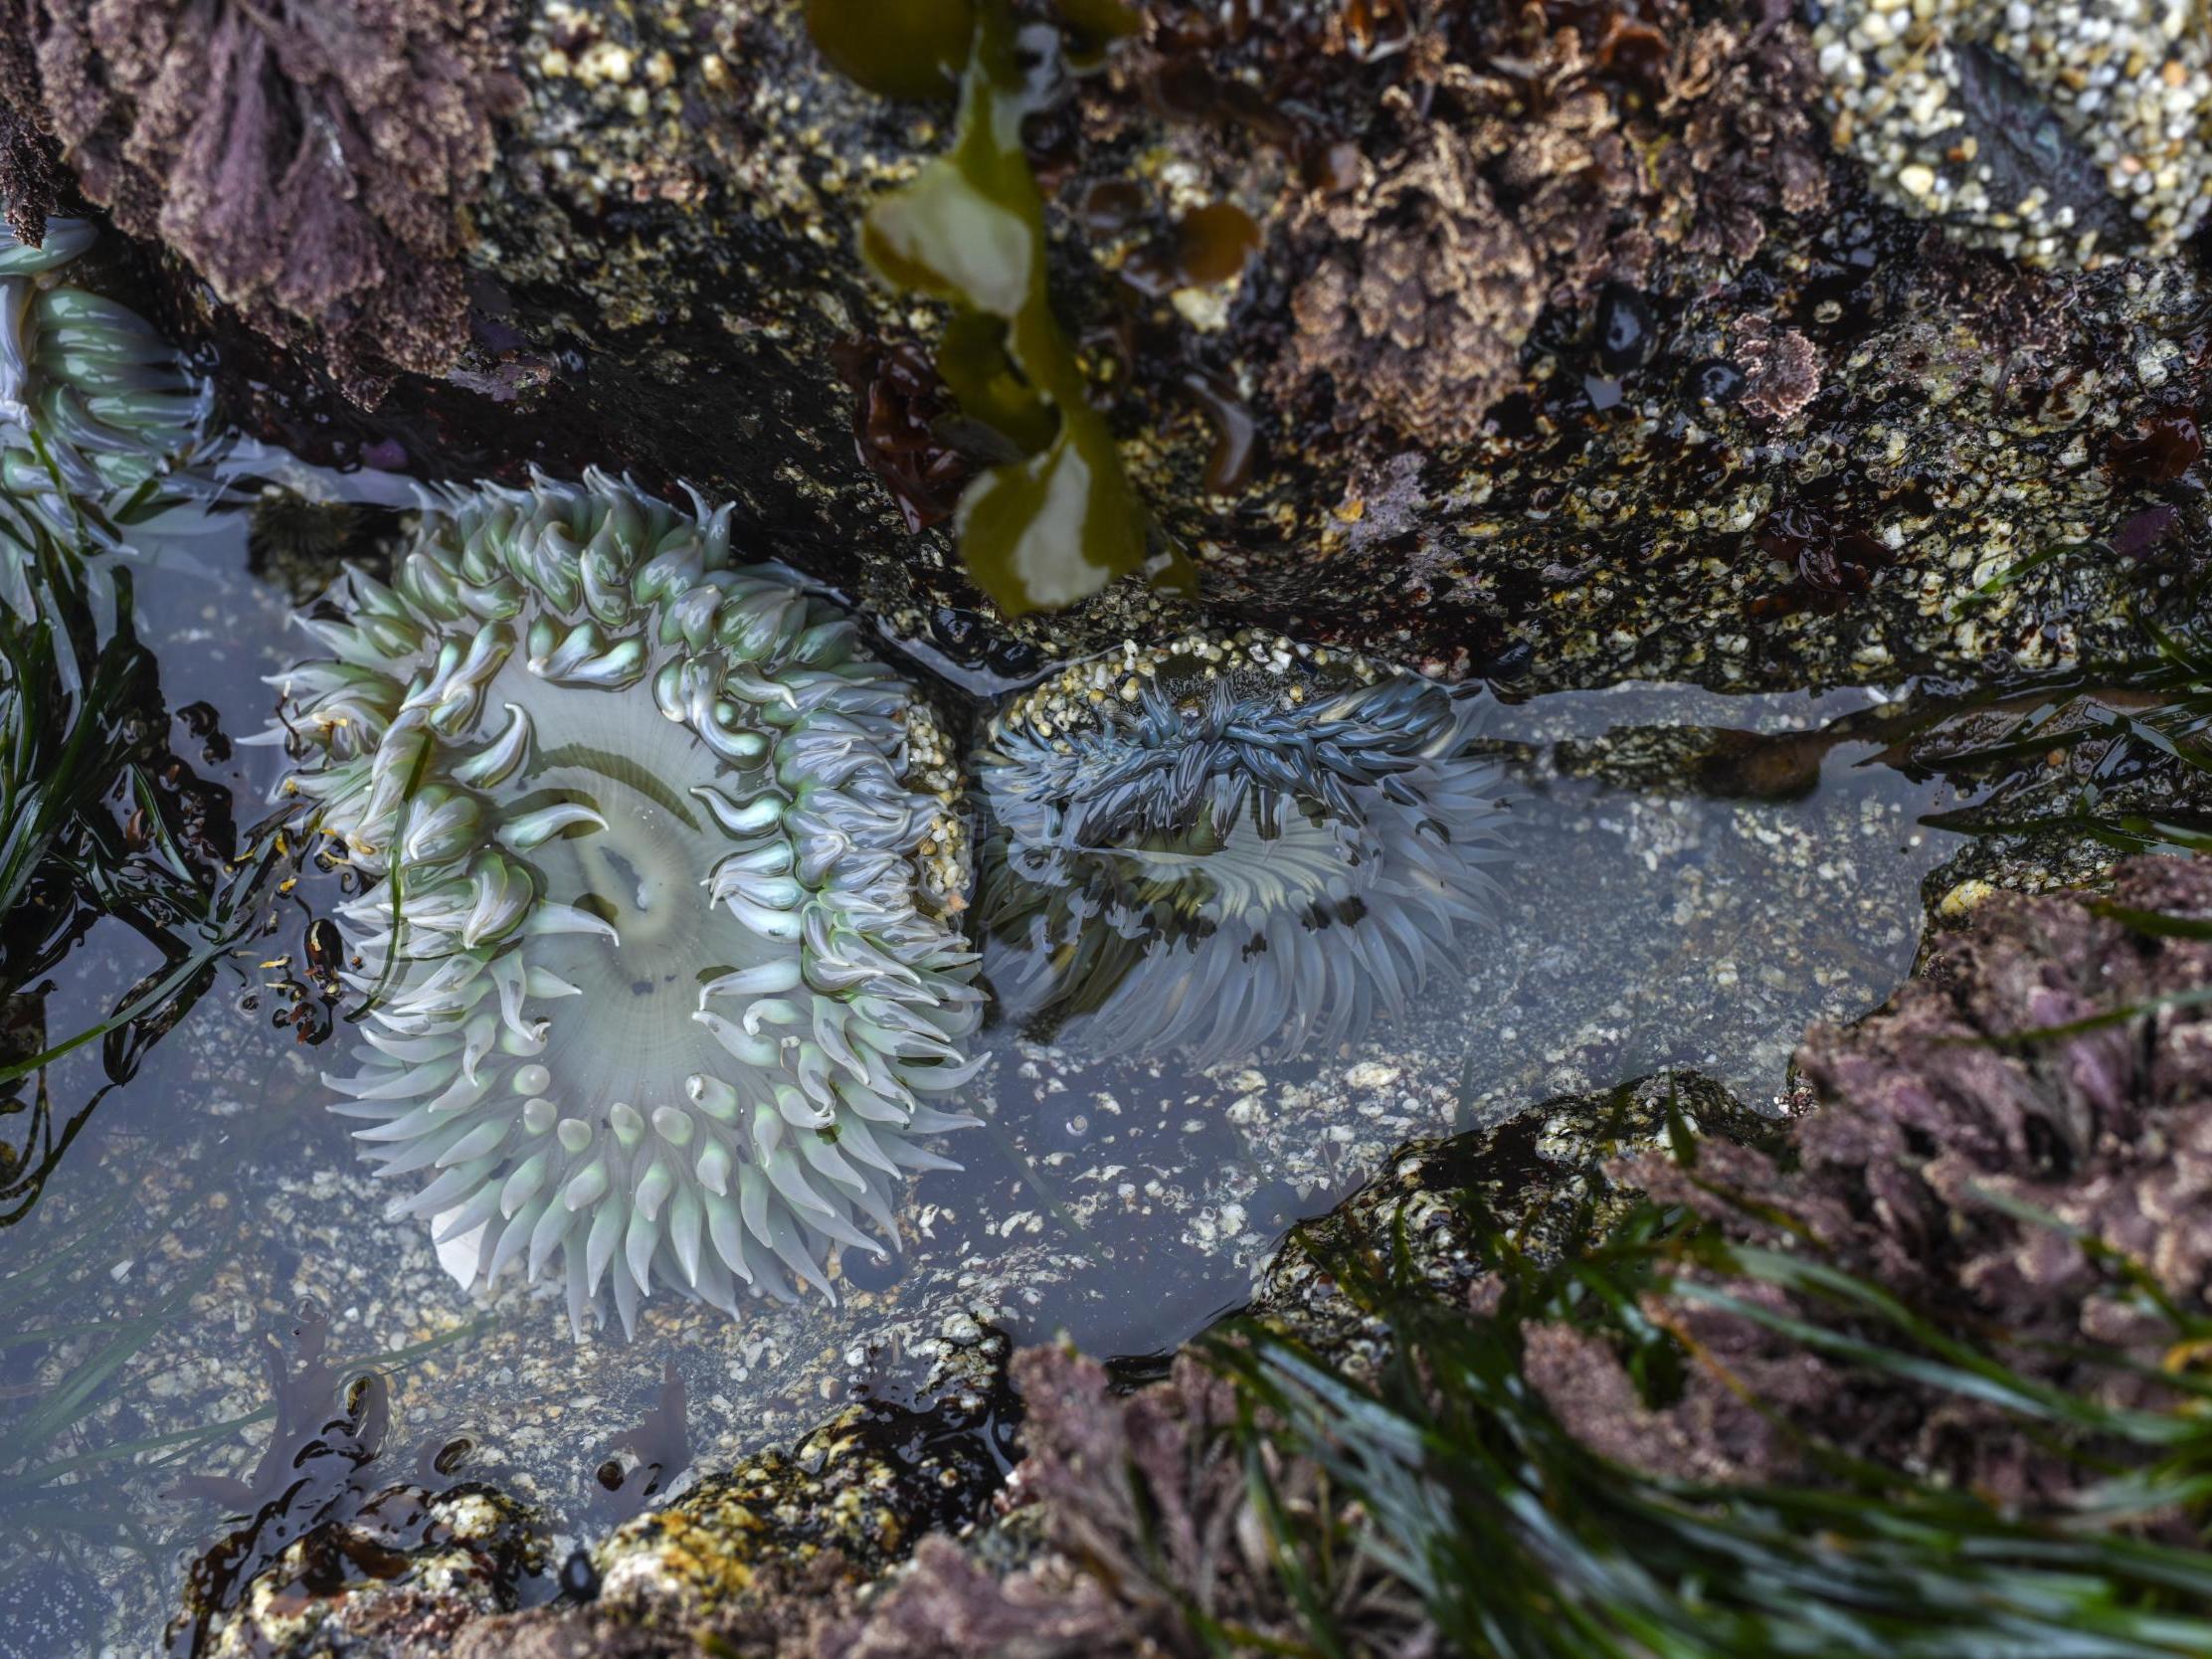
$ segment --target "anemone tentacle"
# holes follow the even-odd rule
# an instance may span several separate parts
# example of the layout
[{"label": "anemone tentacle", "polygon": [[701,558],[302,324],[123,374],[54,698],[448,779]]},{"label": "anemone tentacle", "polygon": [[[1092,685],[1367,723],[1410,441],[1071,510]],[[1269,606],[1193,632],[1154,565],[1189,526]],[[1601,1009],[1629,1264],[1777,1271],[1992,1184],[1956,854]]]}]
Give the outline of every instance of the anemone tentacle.
[{"label": "anemone tentacle", "polygon": [[[85,530],[99,535],[102,522],[147,485],[178,470],[205,433],[210,393],[191,376],[177,352],[127,306],[70,283],[62,274],[98,240],[93,226],[80,219],[49,219],[42,247],[31,248],[0,227],[0,487],[10,507],[74,547]],[[24,528],[0,516],[0,606],[24,615],[32,606]]]},{"label": "anemone tentacle", "polygon": [[1456,932],[1488,919],[1503,821],[1495,768],[1475,757],[1476,700],[1415,674],[1258,635],[1224,640],[1197,635],[1155,651],[1126,650],[1069,667],[1013,700],[994,716],[975,769],[991,818],[978,910],[987,977],[1004,1012],[1032,1031],[1096,1050],[1140,1053],[1177,1045],[1202,1066],[1258,1055],[1334,1049],[1407,1002],[1450,951]]},{"label": "anemone tentacle", "polygon": [[373,1001],[355,1075],[326,1078],[382,1174],[428,1178],[393,1213],[436,1217],[442,1242],[477,1235],[475,1275],[487,1283],[515,1264],[534,1279],[559,1256],[577,1329],[607,1284],[626,1330],[657,1277],[734,1314],[739,1289],[788,1297],[787,1277],[830,1291],[821,1245],[881,1250],[906,1173],[944,1165],[917,1139],[975,1121],[939,1102],[974,1075],[966,1044],[981,1016],[974,958],[950,923],[966,873],[939,732],[925,702],[860,647],[852,623],[775,569],[734,562],[729,508],[687,514],[596,472],[579,487],[553,482],[440,494],[387,583],[353,570],[303,627],[326,654],[276,678],[302,767],[285,782],[363,882],[339,912],[354,943],[346,981]]}]

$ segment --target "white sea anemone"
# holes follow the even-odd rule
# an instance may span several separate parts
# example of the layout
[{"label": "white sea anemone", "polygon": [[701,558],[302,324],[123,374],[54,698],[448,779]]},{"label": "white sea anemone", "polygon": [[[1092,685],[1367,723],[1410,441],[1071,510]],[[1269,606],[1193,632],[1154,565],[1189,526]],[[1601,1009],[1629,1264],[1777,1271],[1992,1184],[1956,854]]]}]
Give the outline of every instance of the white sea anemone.
[{"label": "white sea anemone", "polygon": [[486,1284],[514,1264],[534,1279],[560,1257],[577,1328],[607,1282],[626,1331],[656,1277],[733,1312],[740,1287],[788,1296],[786,1276],[830,1290],[823,1245],[881,1250],[905,1171],[945,1166],[916,1140],[973,1122],[946,1101],[979,1067],[966,1048],[981,1014],[972,958],[946,916],[960,902],[959,830],[942,795],[921,785],[942,744],[925,704],[858,645],[853,623],[774,569],[733,564],[728,509],[691,516],[596,473],[580,487],[550,482],[453,495],[425,515],[389,586],[354,572],[301,625],[327,652],[278,679],[304,764],[283,787],[311,807],[364,885],[339,911],[355,944],[349,983],[372,1001],[358,1072],[328,1079],[384,1175],[431,1178],[393,1213],[438,1217],[442,1241],[478,1237],[474,1272]]},{"label": "white sea anemone", "polygon": [[1071,666],[1014,700],[993,719],[975,771],[992,819],[978,911],[988,978],[1004,1010],[1030,1031],[1099,1052],[1141,1054],[1176,1045],[1201,1065],[1335,1048],[1411,1001],[1462,931],[1488,918],[1504,819],[1494,767],[1473,755],[1476,697],[1404,671],[1263,636],[1195,637],[1154,651],[1129,650]]}]

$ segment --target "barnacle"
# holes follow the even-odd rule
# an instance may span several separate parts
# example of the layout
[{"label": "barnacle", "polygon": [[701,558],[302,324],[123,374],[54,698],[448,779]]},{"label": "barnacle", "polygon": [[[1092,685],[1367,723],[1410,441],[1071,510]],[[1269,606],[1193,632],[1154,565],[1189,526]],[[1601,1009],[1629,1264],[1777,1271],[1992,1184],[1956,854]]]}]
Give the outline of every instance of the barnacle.
[{"label": "barnacle", "polygon": [[2212,203],[2212,47],[2200,8],[2167,0],[1935,0],[1901,10],[1874,0],[1843,0],[1820,8],[1811,29],[1839,146],[1857,153],[1877,191],[1909,213],[1937,220],[1957,239],[2039,266],[2094,265],[2129,254],[2168,257],[2200,228]]},{"label": "barnacle", "polygon": [[731,1312],[740,1288],[788,1296],[787,1276],[830,1291],[822,1244],[878,1249],[861,1224],[895,1237],[892,1207],[904,1171],[946,1166],[916,1139],[973,1121],[936,1103],[978,1069],[964,1049],[981,1012],[972,956],[944,916],[959,903],[958,830],[942,797],[919,783],[943,744],[927,706],[858,645],[853,624],[774,569],[734,563],[728,507],[693,517],[599,474],[450,495],[425,517],[387,585],[355,570],[302,626],[328,654],[278,677],[305,765],[286,781],[364,883],[339,910],[356,953],[346,979],[372,1000],[357,1073],[327,1079],[384,1175],[433,1177],[392,1213],[434,1217],[442,1243],[476,1238],[474,1273],[487,1284],[517,1262],[535,1279],[560,1255],[576,1328],[607,1282],[626,1331],[656,1276]]},{"label": "barnacle", "polygon": [[0,228],[0,605],[21,613],[30,610],[29,543],[40,528],[75,546],[88,534],[101,538],[106,517],[151,482],[173,472],[203,430],[208,407],[206,390],[194,383],[174,349],[127,306],[64,281],[59,273],[92,247],[98,233],[84,220],[51,218],[37,249]]},{"label": "barnacle", "polygon": [[1011,703],[992,720],[976,774],[992,817],[979,906],[988,979],[1009,1016],[1099,1051],[1137,1052],[1180,1045],[1201,1066],[1270,1051],[1335,1048],[1409,1000],[1449,950],[1456,930],[1486,917],[1502,817],[1494,768],[1473,756],[1474,700],[1418,675],[1257,635],[1222,641],[1197,635],[1157,651],[1126,650],[1070,667]]}]

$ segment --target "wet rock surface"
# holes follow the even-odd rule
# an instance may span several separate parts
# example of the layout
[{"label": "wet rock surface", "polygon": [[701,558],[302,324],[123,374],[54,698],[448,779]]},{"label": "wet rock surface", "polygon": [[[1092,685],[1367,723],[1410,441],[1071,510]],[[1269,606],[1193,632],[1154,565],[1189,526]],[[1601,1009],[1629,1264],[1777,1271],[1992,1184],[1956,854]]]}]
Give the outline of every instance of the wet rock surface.
[{"label": "wet rock surface", "polygon": [[[1228,24],[1164,0],[1097,63],[1031,27],[1037,106],[1023,129],[1046,199],[1052,292],[1133,478],[1168,540],[1196,559],[1214,611],[1457,675],[1518,675],[1530,686],[1592,685],[1630,674],[1744,688],[1890,681],[1921,672],[2029,675],[2139,655],[2162,588],[2135,568],[2146,514],[2172,514],[2171,538],[2202,545],[2195,453],[2157,435],[2194,416],[2204,392],[2208,301],[2194,256],[2040,272],[1970,248],[1876,196],[1806,117],[1825,86],[1812,39],[1781,12],[1502,6],[1450,27],[1333,6]],[[225,386],[250,426],[331,460],[465,474],[601,464],[733,497],[776,545],[920,645],[985,675],[1187,626],[1189,610],[1130,581],[1063,616],[1005,624],[960,574],[947,513],[990,450],[944,387],[940,312],[876,283],[854,251],[860,211],[941,147],[950,105],[884,100],[846,82],[811,44],[798,0],[654,11],[547,0],[518,19],[518,73],[528,92],[470,217],[474,339],[463,367],[440,381],[404,379],[370,422],[233,329]],[[2008,570],[2016,576],[1988,605],[1967,601]]]},{"label": "wet rock surface", "polygon": [[1003,1335],[986,1331],[912,1390],[925,1404],[920,1410],[887,1401],[855,1404],[802,1438],[790,1451],[770,1450],[703,1477],[672,1503],[630,1522],[594,1552],[598,1600],[660,1614],[711,1609],[746,1589],[765,1564],[792,1569],[832,1554],[854,1574],[876,1570],[906,1554],[923,1531],[962,1524],[1001,1484],[1014,1454],[1019,1408],[1004,1380],[1009,1346]]},{"label": "wet rock surface", "polygon": [[2169,253],[2196,230],[2212,197],[2204,139],[2212,129],[2212,45],[2176,13],[2139,0],[2099,0],[2062,9],[1939,0],[1905,19],[1881,7],[1848,0],[1812,16],[1813,37],[1838,139],[1865,160],[1877,187],[1913,215],[1937,219],[1956,237],[2038,264],[2096,263],[2130,252]]},{"label": "wet rock surface", "polygon": [[428,1659],[445,1652],[459,1631],[485,1616],[514,1607],[523,1582],[543,1572],[542,1545],[528,1511],[492,1488],[468,1487],[435,1496],[404,1485],[380,1493],[345,1523],[325,1522],[264,1567],[235,1606],[210,1618],[201,1650],[218,1659],[261,1659],[271,1654],[372,1653],[398,1659]]},{"label": "wet rock surface", "polygon": [[1555,1259],[1631,1200],[1636,1191],[1614,1181],[1613,1166],[1636,1153],[1662,1151],[1677,1130],[1751,1146],[1776,1146],[1781,1127],[1772,1115],[1751,1109],[1717,1084],[1692,1072],[1634,1080],[1605,1091],[1551,1099],[1456,1137],[1407,1144],[1382,1173],[1313,1224],[1271,1261],[1248,1312],[1257,1320],[1298,1340],[1353,1377],[1369,1375],[1390,1345],[1384,1327],[1354,1306],[1325,1264],[1339,1251],[1375,1248],[1403,1230],[1415,1274],[1449,1303],[1463,1303],[1486,1268],[1470,1247],[1458,1201],[1470,1196],[1501,1223],[1512,1226],[1534,1259]]}]

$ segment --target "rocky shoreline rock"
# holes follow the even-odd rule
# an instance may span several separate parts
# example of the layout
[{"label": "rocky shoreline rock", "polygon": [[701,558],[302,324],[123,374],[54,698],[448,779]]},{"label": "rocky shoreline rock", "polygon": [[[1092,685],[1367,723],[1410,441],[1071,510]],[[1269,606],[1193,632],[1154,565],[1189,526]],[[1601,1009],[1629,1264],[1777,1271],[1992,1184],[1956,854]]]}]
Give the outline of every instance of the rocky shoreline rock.
[{"label": "rocky shoreline rock", "polygon": [[[2201,603],[2212,544],[2202,433],[2212,374],[2201,147],[2212,139],[2206,48],[2127,0],[2082,0],[2111,42],[2090,94],[2046,51],[2050,3],[1927,6],[1906,43],[1880,7],[1545,0],[1422,14],[1396,0],[1248,9],[1153,0],[1091,35],[1043,0],[1009,9],[1018,169],[1042,199],[1028,305],[1073,345],[1066,364],[1141,505],[1113,530],[1197,592],[1127,578],[1065,610],[1007,616],[962,568],[963,492],[1057,439],[1014,431],[1042,409],[987,307],[894,291],[861,257],[862,216],[931,168],[956,134],[952,78],[897,100],[861,89],[815,42],[828,0],[341,0],[314,24],[221,0],[176,18],[149,0],[0,0],[0,191],[24,228],[75,187],[138,238],[162,320],[196,346],[240,429],[316,461],[442,479],[610,468],[738,503],[749,547],[836,588],[921,665],[989,693],[1072,654],[1241,623],[1524,694],[1645,679],[1736,693],[1908,686],[1934,716],[1862,710],[1822,731],[1621,727],[1519,757],[1534,794],[1590,782],[1571,827],[1616,817],[1695,973],[1667,986],[1661,1038],[1608,986],[1554,996],[1541,963],[1509,989],[1562,1018],[1537,1030],[1418,1032],[1421,1056],[1527,1049],[1482,1105],[1650,1069],[1654,1040],[1749,1052],[1744,1031],[1852,952],[1814,898],[1887,896],[1849,849],[1923,841],[1896,798],[1830,844],[1744,811],[1726,833],[1796,851],[1726,868],[1685,800],[1776,804],[1814,793],[1838,744],[1868,742],[1900,777],[1983,784],[1973,844],[1931,872],[1923,978],[1863,1025],[1810,1040],[1788,1102],[1823,1101],[1791,1164],[1722,1086],[1684,1075],[1549,1103],[1413,1148],[1311,1232],[1350,1246],[1400,1228],[1433,1293],[1480,1315],[1483,1270],[1451,1198],[1472,1189],[1546,1255],[1639,1189],[1739,1224],[1654,1153],[1676,1115],[1720,1133],[1710,1168],[1804,1203],[1857,1262],[1977,1323],[2048,1314],[2060,1340],[2133,1338],[2084,1264],[1980,1201],[1996,1189],[2147,1258],[2167,1294],[2203,1295],[2198,1083],[2205,865],[2113,865],[2116,846],[2201,843],[2203,787],[2130,700]],[[678,1378],[599,1483],[637,1514],[575,1554],[495,1479],[444,1485],[357,1459],[324,1508],[280,1508],[205,1614],[208,1652],[478,1659],[718,1651],[830,1656],[1142,1649],[1216,1596],[1254,1630],[1289,1628],[1219,1437],[1234,1406],[1192,1351],[1116,1368],[1006,1339],[944,1305],[1010,1310],[1055,1286],[1110,1331],[1114,1250],[1158,1249],[1180,1310],[1253,1262],[1307,1195],[1449,1111],[1453,1065],[1359,1064],[1324,1080],[1220,1078],[1222,1113],[1144,1098],[1140,1125],[1107,1090],[1060,1102],[1053,1055],[1008,1052],[1042,1158],[1010,1144],[993,1205],[927,1211],[944,1237],[850,1286],[842,1326],[788,1319],[752,1343],[669,1316],[685,1361],[753,1383],[715,1426],[783,1436],[870,1384],[876,1341],[937,1366],[916,1405],[862,1399],[802,1439],[691,1480]],[[1535,1384],[1591,1445],[1667,1476],[1797,1470],[1711,1384],[1655,1407],[1578,1333],[1532,1350]],[[1856,1451],[1888,1449],[1926,1396],[1844,1388],[1821,1367],[1725,1321],[1682,1327]],[[1389,1336],[1297,1247],[1266,1269],[1248,1314],[1357,1378],[1381,1366]],[[2036,1456],[1957,1410],[1913,1455],[2017,1500],[2067,1489]],[[438,1278],[418,1240],[406,1292],[362,1250],[309,1253],[373,1326]],[[262,1232],[367,1208],[327,1171],[255,1189]],[[2154,1006],[2042,1061],[1986,1054],[2026,1026],[2090,1018],[2117,986]],[[1735,867],[1777,919],[1740,975],[1720,898]],[[1102,1471],[1151,1460],[1175,1536],[1162,1551]],[[1422,1652],[1420,1609],[1362,1578],[1380,1645]],[[1965,136],[1860,94],[1907,72]],[[288,1289],[293,1262],[231,1297],[241,1334]],[[558,1475],[579,1413],[515,1431]],[[1621,933],[1547,941],[1642,975]],[[1999,892],[2117,882],[2106,907]],[[1875,941],[1909,956],[1919,915],[1907,899]],[[492,1335],[481,1353],[545,1367],[544,1351]],[[271,1454],[336,1422],[280,1417]],[[1801,1011],[1755,1051],[1777,1077]],[[562,1352],[539,1377],[618,1376]],[[162,1382],[237,1391],[240,1372]]]},{"label": "rocky shoreline rock", "polygon": [[[1208,8],[1152,0],[1132,36],[1098,50],[1026,12],[1028,163],[1044,189],[1051,297],[1161,539],[1194,559],[1211,612],[1458,676],[1490,675],[1541,688],[1666,676],[1729,689],[2047,675],[2141,656],[2163,565],[2204,540],[2199,437],[2211,309],[2195,245],[2079,269],[2021,269],[1875,196],[1807,114],[1832,86],[1787,8],[1505,7],[1420,27],[1402,7],[1299,9],[1274,22],[1212,23]],[[948,515],[996,441],[946,391],[941,309],[876,281],[855,251],[861,212],[943,148],[951,104],[884,99],[853,85],[816,49],[801,0],[639,10],[592,0],[530,0],[513,11],[430,8],[391,49],[420,74],[439,51],[497,83],[496,127],[463,142],[427,117],[406,130],[442,138],[445,230],[386,248],[449,246],[446,368],[388,341],[389,371],[361,369],[375,317],[330,299],[350,333],[285,324],[280,348],[240,322],[312,297],[279,274],[241,314],[190,279],[172,284],[173,320],[222,344],[221,385],[248,429],[321,459],[455,475],[605,466],[737,499],[763,544],[847,591],[894,633],[981,674],[1022,674],[1042,657],[1180,631],[1190,610],[1132,580],[1061,616],[1007,621],[961,574]],[[65,0],[42,0],[50,105],[113,53]],[[55,123],[93,196],[138,199],[95,166],[109,127]],[[181,242],[220,292],[247,293],[203,242]],[[164,175],[172,203],[195,179],[186,153]],[[2162,97],[2197,97],[2186,58]]]}]

